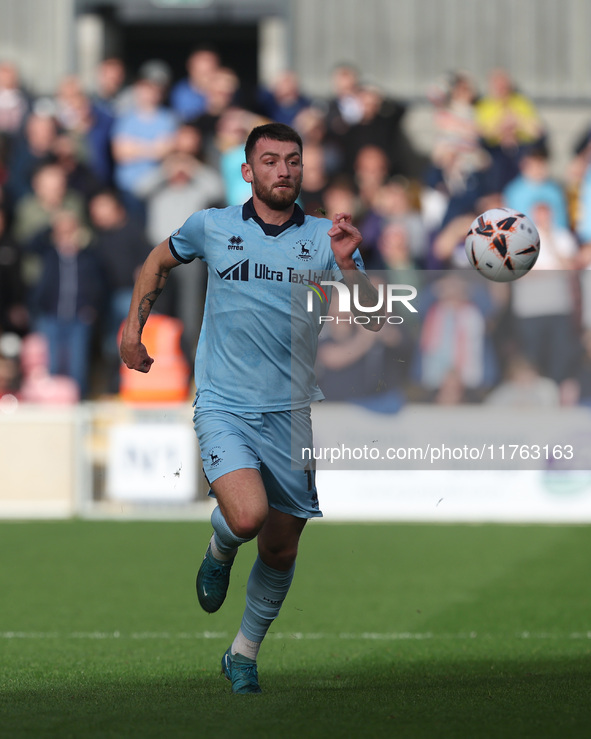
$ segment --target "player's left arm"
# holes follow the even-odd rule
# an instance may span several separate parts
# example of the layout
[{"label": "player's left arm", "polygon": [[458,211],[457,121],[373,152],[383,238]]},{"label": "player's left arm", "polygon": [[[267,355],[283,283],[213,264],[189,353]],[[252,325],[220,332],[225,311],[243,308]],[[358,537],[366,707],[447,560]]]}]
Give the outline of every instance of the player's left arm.
[{"label": "player's left arm", "polygon": [[[331,240],[331,248],[335,257],[336,263],[342,273],[344,281],[352,296],[355,289],[360,305],[369,307],[378,305],[379,299],[378,292],[365,273],[359,269],[354,259],[353,255],[362,242],[361,232],[352,224],[351,214],[337,213],[333,219],[332,226],[328,233]],[[363,324],[364,328],[373,331],[379,331],[384,323],[379,318],[385,316],[385,309],[383,305],[378,309],[373,311],[360,311],[352,300],[352,313],[356,316],[366,316],[375,317],[375,319]]]}]

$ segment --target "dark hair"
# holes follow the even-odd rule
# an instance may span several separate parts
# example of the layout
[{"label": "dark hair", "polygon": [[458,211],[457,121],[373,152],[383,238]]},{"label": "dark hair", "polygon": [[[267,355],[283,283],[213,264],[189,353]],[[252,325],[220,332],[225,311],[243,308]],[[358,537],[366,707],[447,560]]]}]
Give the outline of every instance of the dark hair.
[{"label": "dark hair", "polygon": [[187,58],[189,58],[195,54],[202,52],[206,52],[214,54],[219,57],[219,50],[216,45],[212,43],[205,42],[192,47],[188,53]]},{"label": "dark hair", "polygon": [[113,188],[106,187],[101,189],[96,192],[91,196],[90,201],[96,200],[94,198],[104,197],[108,198],[116,204],[120,208],[126,208],[122,197],[119,191]]},{"label": "dark hair", "polygon": [[544,160],[549,160],[550,156],[550,152],[547,144],[543,141],[539,141],[524,148],[521,157],[527,157]]},{"label": "dark hair", "polygon": [[248,136],[245,145],[245,153],[246,161],[249,162],[252,153],[257,143],[261,139],[267,139],[275,141],[290,141],[296,144],[302,153],[303,145],[300,135],[292,128],[286,124],[278,123],[270,123],[254,127]]}]

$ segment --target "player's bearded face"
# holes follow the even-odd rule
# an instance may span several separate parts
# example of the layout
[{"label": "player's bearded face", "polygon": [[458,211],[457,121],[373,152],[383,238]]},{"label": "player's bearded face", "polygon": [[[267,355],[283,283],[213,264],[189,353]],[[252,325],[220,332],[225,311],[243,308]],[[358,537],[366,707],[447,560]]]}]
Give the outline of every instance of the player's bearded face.
[{"label": "player's bearded face", "polygon": [[284,210],[293,205],[300,193],[303,173],[300,152],[293,149],[293,142],[269,142],[261,140],[255,151],[253,159],[250,165],[251,180],[256,198],[272,210]]},{"label": "player's bearded face", "polygon": [[253,179],[254,192],[258,199],[270,208],[274,210],[283,210],[293,205],[300,193],[302,177],[301,174],[297,180],[281,181],[268,185],[259,180],[255,175]]}]

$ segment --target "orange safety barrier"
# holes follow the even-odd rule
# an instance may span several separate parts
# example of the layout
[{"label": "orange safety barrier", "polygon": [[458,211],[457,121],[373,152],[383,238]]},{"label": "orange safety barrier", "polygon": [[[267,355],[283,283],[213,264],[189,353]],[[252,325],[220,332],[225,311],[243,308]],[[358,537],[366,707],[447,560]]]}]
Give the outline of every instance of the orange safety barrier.
[{"label": "orange safety barrier", "polygon": [[122,363],[120,371],[120,398],[125,401],[139,403],[154,403],[183,402],[188,398],[190,378],[190,368],[181,350],[181,337],[184,326],[180,320],[162,315],[152,314],[146,324],[142,334],[142,340],[149,354],[154,360],[149,372],[144,373],[129,369]]}]

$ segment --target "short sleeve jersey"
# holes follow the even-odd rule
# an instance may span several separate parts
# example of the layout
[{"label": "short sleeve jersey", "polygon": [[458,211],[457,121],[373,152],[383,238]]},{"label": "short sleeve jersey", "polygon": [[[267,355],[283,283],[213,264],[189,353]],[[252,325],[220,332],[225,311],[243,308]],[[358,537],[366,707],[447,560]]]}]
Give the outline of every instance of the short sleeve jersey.
[{"label": "short sleeve jersey", "polygon": [[[336,264],[327,233],[331,224],[325,219],[306,216],[297,205],[291,220],[281,228],[270,226],[260,221],[250,200],[246,205],[197,211],[169,239],[171,254],[179,261],[187,263],[198,257],[208,264],[208,286],[202,327],[195,360],[195,375],[198,408],[215,408],[241,412],[267,412],[301,408],[324,397],[315,380],[314,369],[321,315],[327,311],[330,298],[329,286],[314,290],[313,296],[307,295],[323,280],[339,280],[342,276]],[[361,269],[362,259],[356,251],[354,259]]]}]

